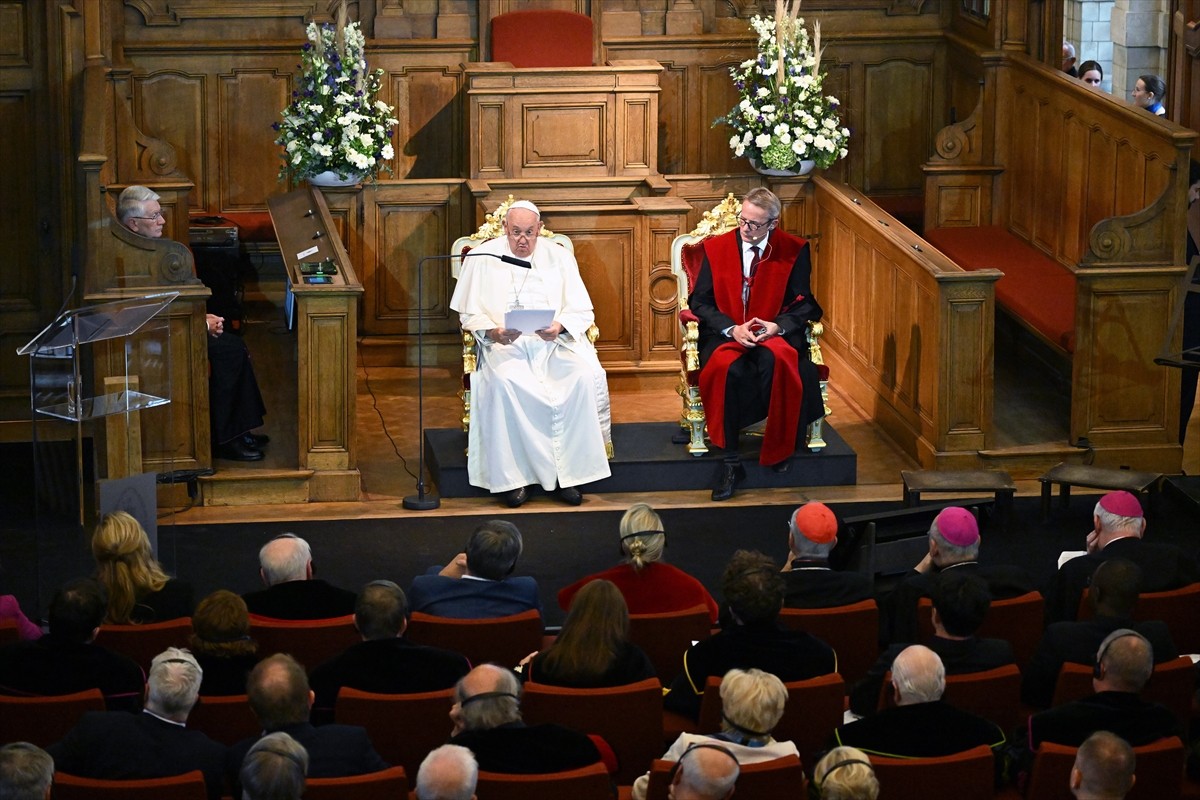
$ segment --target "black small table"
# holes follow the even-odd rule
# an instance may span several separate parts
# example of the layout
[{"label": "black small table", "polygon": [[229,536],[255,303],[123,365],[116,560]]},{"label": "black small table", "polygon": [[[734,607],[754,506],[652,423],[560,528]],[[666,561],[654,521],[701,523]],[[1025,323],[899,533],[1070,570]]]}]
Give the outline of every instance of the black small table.
[{"label": "black small table", "polygon": [[1049,520],[1052,488],[1055,483],[1060,487],[1059,496],[1060,506],[1064,507],[1069,504],[1071,486],[1077,486],[1109,490],[1125,490],[1137,496],[1148,513],[1151,499],[1157,493],[1163,477],[1161,473],[1146,472],[1122,469],[1060,463],[1041,476],[1041,509],[1043,521]]},{"label": "black small table", "polygon": [[919,505],[922,492],[994,492],[996,509],[1006,528],[1011,518],[1015,486],[1009,474],[1002,470],[906,470],[901,472],[903,484],[903,507]]}]

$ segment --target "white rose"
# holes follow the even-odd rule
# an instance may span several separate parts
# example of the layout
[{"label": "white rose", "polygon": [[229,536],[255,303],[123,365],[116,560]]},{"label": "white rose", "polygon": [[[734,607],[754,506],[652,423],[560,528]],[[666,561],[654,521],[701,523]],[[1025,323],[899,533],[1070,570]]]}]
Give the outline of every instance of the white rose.
[{"label": "white rose", "polygon": [[740,157],[744,155],[745,150],[744,146],[739,143],[734,149],[735,156]]},{"label": "white rose", "polygon": [[384,160],[388,160],[392,159],[394,155],[394,151],[392,146],[390,143],[386,143],[383,147],[381,151],[381,155]]},{"label": "white rose", "polygon": [[772,138],[770,134],[766,133],[762,133],[755,137],[755,145],[761,149],[767,147],[771,144]]},{"label": "white rose", "polygon": [[765,87],[759,87],[756,93],[758,98],[766,98],[769,94],[769,90]]},{"label": "white rose", "polygon": [[737,147],[740,143],[741,139],[739,136],[735,135],[730,138],[729,143],[729,147],[733,148]]},{"label": "white rose", "polygon": [[293,157],[292,162],[293,165],[298,165],[301,163],[303,155],[302,152],[296,152]]},{"label": "white rose", "polygon": [[798,156],[802,156],[806,154],[807,148],[802,140],[798,139],[794,141],[793,140],[791,148],[794,153]]},{"label": "white rose", "polygon": [[321,142],[323,139],[323,135],[322,131],[318,131],[313,132],[311,137],[314,142]]}]

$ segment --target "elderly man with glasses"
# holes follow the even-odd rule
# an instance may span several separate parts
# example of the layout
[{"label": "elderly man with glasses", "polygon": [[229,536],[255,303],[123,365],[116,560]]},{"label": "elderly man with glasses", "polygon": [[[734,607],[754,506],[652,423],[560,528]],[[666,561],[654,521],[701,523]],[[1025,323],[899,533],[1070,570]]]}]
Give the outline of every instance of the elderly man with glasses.
[{"label": "elderly man with glasses", "polygon": [[738,431],[765,418],[767,422],[759,462],[780,472],[786,471],[798,444],[803,444],[807,424],[823,415],[817,371],[807,355],[806,322],[819,320],[823,313],[810,288],[811,263],[808,242],[777,229],[782,203],[766,188],[754,188],[744,198],[736,230],[704,240],[702,264],[688,304],[699,319],[700,386],[711,442],[726,453],[712,496],[713,501],[729,500],[746,473],[738,455]]},{"label": "elderly man with glasses", "polygon": [[[209,403],[211,430],[215,457],[240,461],[257,461],[265,458],[261,448],[269,442],[268,435],[252,433],[254,429],[262,426],[266,410],[253,369],[248,349],[241,338],[224,330],[224,318],[213,314],[206,314],[210,369],[209,384]],[[120,223],[134,233],[149,238],[162,238],[165,221],[157,193],[145,186],[133,185],[123,190],[117,201],[117,215]]]}]

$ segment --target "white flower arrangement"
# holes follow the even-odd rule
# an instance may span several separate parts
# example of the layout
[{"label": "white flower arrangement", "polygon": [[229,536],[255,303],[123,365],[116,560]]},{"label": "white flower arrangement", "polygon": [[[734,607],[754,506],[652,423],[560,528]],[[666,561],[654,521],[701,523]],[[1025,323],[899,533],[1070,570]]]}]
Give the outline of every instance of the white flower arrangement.
[{"label": "white flower arrangement", "polygon": [[308,42],[303,45],[299,87],[292,93],[292,102],[281,112],[282,120],[271,125],[279,134],[275,142],[283,147],[279,180],[304,178],[331,170],[346,179],[354,175],[373,178],[393,158],[392,129],[397,123],[392,107],[376,98],[381,87],[383,70],[368,71],[364,52],[365,40],[357,22],[346,24],[340,19],[338,25],[310,23],[307,27]]},{"label": "white flower arrangement", "polygon": [[728,114],[714,121],[714,125],[725,123],[735,131],[728,144],[737,157],[746,156],[764,166],[780,170],[791,170],[802,160],[812,160],[821,168],[827,168],[846,155],[850,131],[840,124],[837,98],[823,94],[824,76],[821,72],[820,23],[815,23],[812,47],[803,19],[798,16],[800,0],[787,11],[785,0],[777,0],[774,20],[756,16],[749,23],[758,36],[756,57],[729,69],[741,100]]}]

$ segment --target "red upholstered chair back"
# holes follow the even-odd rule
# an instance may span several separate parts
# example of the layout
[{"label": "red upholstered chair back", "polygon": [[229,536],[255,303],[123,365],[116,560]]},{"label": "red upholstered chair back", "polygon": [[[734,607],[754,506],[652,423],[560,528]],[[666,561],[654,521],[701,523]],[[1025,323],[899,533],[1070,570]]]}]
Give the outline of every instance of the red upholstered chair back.
[{"label": "red upholstered chair back", "polygon": [[[1043,628],[1044,599],[1038,591],[1032,591],[1023,595],[993,601],[977,635],[981,637],[1003,639],[1009,641],[1013,648],[1017,664],[1022,667],[1028,665],[1040,639]],[[933,628],[931,619],[932,603],[929,598],[920,598],[918,605],[918,624],[921,641],[926,641],[933,636]]]},{"label": "red upholstered chair back", "polygon": [[26,741],[44,748],[60,740],[77,722],[83,714],[89,711],[102,711],[106,709],[104,698],[99,689],[89,689],[75,694],[40,697],[16,697],[0,696],[0,743]]},{"label": "red upholstered chair back", "polygon": [[829,644],[836,651],[838,671],[851,686],[864,677],[879,656],[878,641],[879,609],[875,599],[868,599],[857,603],[834,607],[815,609],[798,609],[786,608],[781,611],[780,622],[789,629],[805,631]]},{"label": "red upholstered chair back", "polygon": [[309,671],[339,654],[362,639],[354,624],[353,615],[317,620],[283,620],[252,615],[250,617],[250,635],[258,644],[258,653],[264,657],[277,653],[289,653]]},{"label": "red upholstered chair back", "polygon": [[342,686],[336,699],[334,716],[337,723],[361,726],[366,729],[376,750],[387,763],[403,766],[409,774],[415,776],[420,763],[431,750],[447,742],[451,735],[452,725],[448,715],[453,704],[453,690],[449,689],[433,692],[394,695],[365,692]]},{"label": "red upholstered chair back", "polygon": [[[1179,737],[1169,737],[1134,749],[1136,762],[1134,787],[1126,796],[1127,800],[1157,800],[1180,797],[1184,769],[1185,751]],[[1073,796],[1069,788],[1069,778],[1078,749],[1047,742],[1040,745],[1036,753],[1026,792],[1026,800],[1072,800]]]},{"label": "red upholstered chair back", "polygon": [[662,685],[656,678],[623,686],[592,689],[571,689],[529,682],[525,685],[521,703],[524,721],[529,724],[555,723],[589,734],[597,734],[611,745],[617,758],[618,768],[615,778],[619,785],[628,785],[645,772],[647,766],[662,750],[663,731],[662,716]]},{"label": "red upholstered chair back", "polygon": [[162,800],[166,798],[173,800],[208,800],[202,771],[195,770],[178,776],[135,780],[104,780],[80,777],[61,772],[55,772],[52,795],[55,800]]},{"label": "red upholstered chair back", "polygon": [[981,745],[972,749],[945,757],[904,759],[869,755],[881,788],[880,800],[960,800],[964,798],[991,798],[994,792],[994,757],[989,747]]},{"label": "red upholstered chair back", "polygon": [[95,643],[127,656],[148,672],[153,658],[169,647],[187,648],[192,629],[191,619],[187,617],[155,623],[122,625],[102,624]]},{"label": "red upholstered chair back", "polygon": [[532,609],[515,615],[486,619],[459,619],[438,617],[418,612],[412,613],[406,635],[412,641],[419,644],[439,647],[463,654],[474,665],[492,662],[506,666],[514,666],[526,655],[541,648],[544,627],[539,612]]},{"label": "red upholstered chair back", "polygon": [[188,716],[187,725],[204,733],[212,739],[228,746],[249,737],[256,736],[261,733],[262,727],[248,703],[247,694],[227,696],[201,696],[198,702]]},{"label": "red upholstered chair back", "polygon": [[[1161,704],[1171,710],[1180,721],[1183,730],[1187,730],[1191,717],[1191,701],[1195,686],[1194,668],[1190,659],[1184,655],[1170,661],[1155,665],[1153,675],[1139,696],[1144,700]],[[1054,694],[1052,706],[1056,706],[1091,695],[1094,691],[1092,682],[1093,674],[1093,665],[1065,663],[1060,670]]]},{"label": "red upholstered chair back", "polygon": [[525,775],[512,775],[482,771],[478,772],[477,796],[485,800],[612,800],[613,794],[612,783],[608,772],[601,762],[593,765],[573,770],[554,773]]},{"label": "red upholstered chair back", "polygon": [[404,768],[398,766],[381,771],[362,775],[334,778],[308,778],[303,796],[305,800],[381,800],[393,798],[403,799],[408,797],[409,787],[408,779]]},{"label": "red upholstered chair back", "polygon": [[[1140,593],[1131,618],[1138,621],[1162,621],[1167,624],[1178,653],[1200,653],[1200,625],[1194,624],[1200,617],[1200,582],[1176,589],[1157,592]],[[1095,615],[1086,588],[1081,598],[1078,616],[1080,620],[1090,619]]]},{"label": "red upholstered chair back", "polygon": [[629,639],[644,650],[653,664],[660,680],[668,685],[683,669],[683,655],[693,642],[708,638],[711,633],[711,622],[708,608],[704,604],[679,611],[648,614],[630,614],[630,626]]},{"label": "red upholstered chair back", "polygon": [[703,240],[683,245],[680,255],[681,264],[686,277],[688,294],[694,288],[704,257]]},{"label": "red upholstered chair back", "polygon": [[15,620],[7,619],[9,620],[0,620],[0,646],[1,646],[19,641],[19,630]]},{"label": "red upholstered chair back", "polygon": [[514,11],[499,15],[491,20],[491,33],[492,61],[509,63],[518,68],[559,67],[584,67],[593,65],[593,26],[591,18],[586,15],[564,10],[539,9],[535,10]]},{"label": "red upholstered chair back", "polygon": [[[781,798],[802,798],[806,796],[807,781],[801,761],[795,755],[741,766],[734,794],[740,800],[777,800]],[[656,759],[651,766],[649,783],[647,789],[647,800],[667,800],[672,770],[676,762]]]},{"label": "red upholstered chair back", "polygon": [[[778,741],[792,741],[799,751],[801,760],[806,764],[815,764],[818,754],[826,750],[833,731],[842,724],[845,699],[845,682],[839,673],[831,673],[802,681],[785,682],[788,696],[783,715],[773,731],[773,737]],[[719,694],[720,678],[710,677],[706,684],[697,729],[706,733],[715,733],[721,729],[721,702]]]}]

